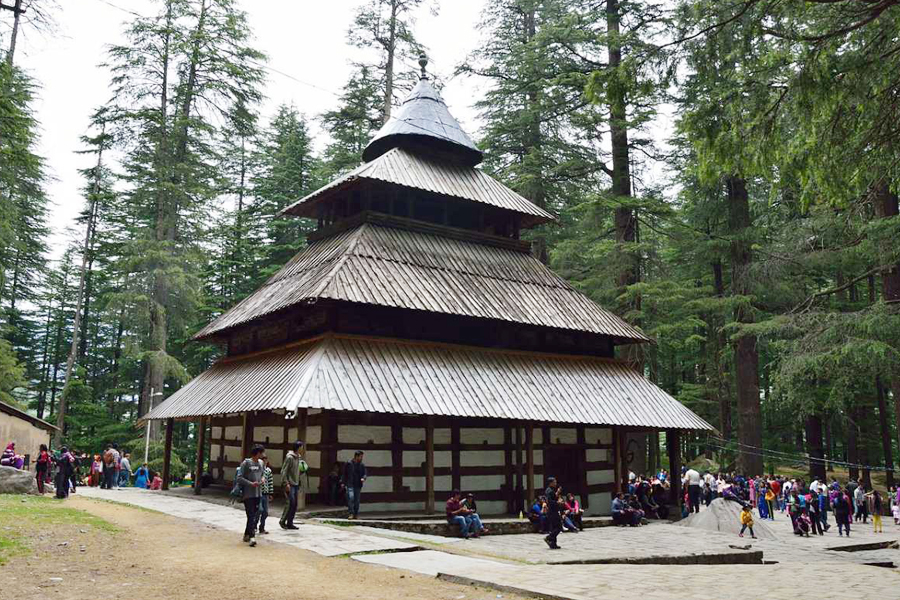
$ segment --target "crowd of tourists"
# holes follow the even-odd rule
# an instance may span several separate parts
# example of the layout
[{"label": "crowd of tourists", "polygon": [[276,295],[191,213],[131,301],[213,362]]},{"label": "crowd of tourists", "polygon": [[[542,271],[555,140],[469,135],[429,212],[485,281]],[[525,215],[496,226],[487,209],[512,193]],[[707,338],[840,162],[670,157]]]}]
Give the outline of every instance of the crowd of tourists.
[{"label": "crowd of tourists", "polygon": [[117,444],[107,444],[101,453],[93,455],[63,446],[51,452],[46,444],[41,444],[31,464],[26,465],[26,456],[17,452],[15,442],[9,442],[0,457],[0,466],[9,466],[20,470],[33,467],[36,485],[39,493],[44,494],[51,485],[57,498],[63,499],[76,492],[79,486],[99,487],[103,489],[115,489],[132,486],[143,489],[158,490],[162,488],[162,478],[158,472],[151,471],[146,462],[133,472],[130,454],[120,450]]},{"label": "crowd of tourists", "polygon": [[852,523],[867,524],[871,516],[874,533],[883,533],[882,515],[891,514],[895,524],[900,524],[900,496],[897,489],[891,488],[886,497],[876,489],[870,489],[862,478],[851,480],[844,486],[834,477],[830,481],[815,479],[808,483],[800,478],[787,478],[779,475],[748,477],[739,474],[713,473],[708,471],[701,475],[696,469],[685,469],[682,479],[684,486],[682,509],[683,517],[700,510],[700,506],[708,506],[716,497],[739,503],[742,507],[740,518],[742,535],[747,528],[753,537],[753,510],[760,520],[775,521],[777,515],[788,516],[794,534],[800,536],[823,535],[830,530],[829,513],[833,513],[839,536],[850,535]]}]

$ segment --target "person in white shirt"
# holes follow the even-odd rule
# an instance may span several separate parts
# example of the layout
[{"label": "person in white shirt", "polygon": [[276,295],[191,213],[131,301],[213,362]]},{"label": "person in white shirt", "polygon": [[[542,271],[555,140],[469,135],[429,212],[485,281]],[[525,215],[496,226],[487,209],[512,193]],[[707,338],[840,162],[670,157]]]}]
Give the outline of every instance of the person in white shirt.
[{"label": "person in white shirt", "polygon": [[699,472],[692,468],[687,470],[683,478],[682,483],[687,486],[689,501],[689,511],[699,513],[700,506],[701,484],[701,477]]}]

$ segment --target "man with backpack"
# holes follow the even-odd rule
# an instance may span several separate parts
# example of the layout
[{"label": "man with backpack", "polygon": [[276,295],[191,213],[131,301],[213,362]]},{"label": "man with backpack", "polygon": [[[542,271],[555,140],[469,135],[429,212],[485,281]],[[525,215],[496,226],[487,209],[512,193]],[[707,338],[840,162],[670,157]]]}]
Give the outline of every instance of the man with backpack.
[{"label": "man with backpack", "polygon": [[252,547],[256,546],[255,533],[259,514],[261,491],[260,487],[264,473],[260,458],[265,448],[261,445],[254,445],[251,451],[251,455],[243,460],[239,468],[236,479],[236,487],[240,487],[242,500],[245,508],[246,518],[246,523],[243,541]]},{"label": "man with backpack", "polygon": [[293,447],[287,454],[282,465],[282,484],[284,488],[285,495],[288,501],[284,508],[279,524],[282,529],[294,530],[299,529],[294,523],[294,519],[297,511],[300,484],[301,464],[302,461],[299,456],[299,452],[304,442],[298,440],[293,443]]}]

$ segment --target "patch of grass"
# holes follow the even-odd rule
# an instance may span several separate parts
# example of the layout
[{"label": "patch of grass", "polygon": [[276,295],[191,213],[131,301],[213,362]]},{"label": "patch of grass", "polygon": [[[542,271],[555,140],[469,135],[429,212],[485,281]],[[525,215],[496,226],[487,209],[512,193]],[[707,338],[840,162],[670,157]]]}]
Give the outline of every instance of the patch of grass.
[{"label": "patch of grass", "polygon": [[111,523],[83,511],[67,507],[64,502],[47,497],[24,495],[0,495],[0,564],[4,564],[11,557],[28,553],[29,547],[26,541],[37,532],[51,530],[54,526],[66,525],[83,527],[113,533],[118,530]]}]

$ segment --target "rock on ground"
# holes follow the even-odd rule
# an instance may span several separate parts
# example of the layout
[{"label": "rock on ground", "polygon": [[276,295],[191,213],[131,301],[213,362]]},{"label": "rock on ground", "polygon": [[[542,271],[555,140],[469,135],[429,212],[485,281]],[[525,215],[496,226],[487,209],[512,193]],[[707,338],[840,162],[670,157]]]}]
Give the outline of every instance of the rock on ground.
[{"label": "rock on ground", "polygon": [[[738,503],[720,498],[715,498],[708,507],[702,507],[700,513],[693,513],[688,517],[679,521],[674,525],[702,529],[708,531],[719,531],[736,535],[740,532],[741,526],[740,516],[741,508]],[[758,539],[778,539],[776,535],[768,523],[759,519],[758,512],[753,510],[754,521],[753,530]],[[744,534],[749,538],[749,530]]]},{"label": "rock on ground", "polygon": [[33,494],[38,495],[37,485],[33,473],[6,466],[0,466],[0,493],[11,494]]}]

